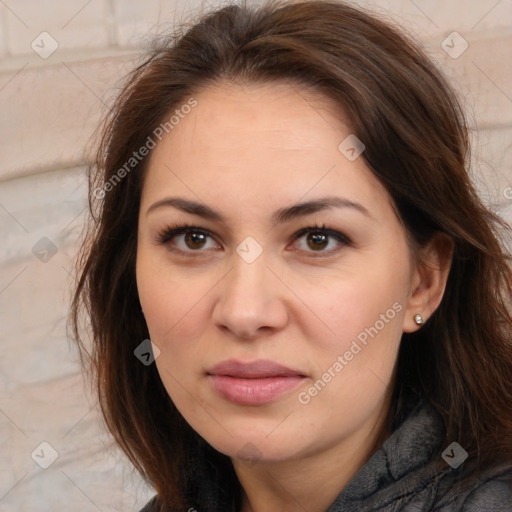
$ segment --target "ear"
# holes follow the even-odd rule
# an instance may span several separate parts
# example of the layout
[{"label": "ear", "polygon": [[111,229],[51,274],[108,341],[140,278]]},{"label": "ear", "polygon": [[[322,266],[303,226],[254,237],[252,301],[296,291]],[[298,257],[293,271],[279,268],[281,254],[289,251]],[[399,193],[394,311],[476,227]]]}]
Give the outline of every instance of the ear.
[{"label": "ear", "polygon": [[419,313],[425,322],[430,318],[440,304],[443,297],[453,257],[454,241],[447,235],[438,231],[432,238],[425,247],[420,249],[423,262],[413,262],[413,269],[411,275],[411,287],[403,323],[402,331],[408,333],[417,331],[422,326],[416,324],[414,317]]}]

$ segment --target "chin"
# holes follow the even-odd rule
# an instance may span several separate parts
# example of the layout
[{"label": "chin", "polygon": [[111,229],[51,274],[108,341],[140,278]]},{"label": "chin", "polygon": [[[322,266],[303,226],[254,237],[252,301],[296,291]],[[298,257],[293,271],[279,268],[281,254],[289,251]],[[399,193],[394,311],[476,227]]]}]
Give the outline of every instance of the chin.
[{"label": "chin", "polygon": [[253,465],[259,462],[272,463],[285,461],[294,459],[306,454],[308,448],[297,443],[299,435],[290,431],[282,431],[279,436],[275,433],[268,435],[269,429],[264,433],[259,434],[253,433],[249,435],[243,432],[236,433],[231,431],[232,437],[228,435],[220,436],[210,436],[201,434],[203,438],[217,450],[222,453],[231,458],[238,459]]}]

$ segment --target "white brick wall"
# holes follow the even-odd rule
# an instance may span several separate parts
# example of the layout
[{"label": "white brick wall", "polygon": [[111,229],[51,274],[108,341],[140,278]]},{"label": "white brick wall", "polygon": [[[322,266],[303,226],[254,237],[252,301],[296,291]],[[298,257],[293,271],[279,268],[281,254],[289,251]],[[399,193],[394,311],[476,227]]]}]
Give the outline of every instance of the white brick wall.
[{"label": "white brick wall", "polygon": [[5,36],[4,21],[3,23],[5,16],[4,14],[5,8],[4,6],[0,4],[0,58],[4,58],[7,52],[6,35]]},{"label": "white brick wall", "polygon": [[482,0],[470,3],[459,0],[355,0],[351,3],[369,8],[373,11],[396,20],[408,30],[414,32],[422,39],[429,39],[438,37],[444,34],[446,35],[454,30],[467,34],[471,32],[480,36],[491,37],[500,32],[510,33],[512,14],[512,5],[506,0]]},{"label": "white brick wall", "polygon": [[49,32],[58,42],[59,46],[64,49],[75,48],[93,48],[109,46],[110,42],[108,34],[109,7],[108,2],[94,0],[90,2],[82,0],[69,0],[62,2],[43,0],[22,0],[24,1],[5,2],[4,17],[8,50],[11,55],[20,55],[31,53],[30,42],[43,31]]},{"label": "white brick wall", "polygon": [[[137,511],[153,492],[144,487],[116,449],[104,450],[108,442],[97,411],[85,397],[76,351],[67,341],[65,322],[68,309],[70,277],[85,209],[84,148],[98,122],[104,104],[112,96],[114,85],[133,65],[148,36],[202,8],[204,1],[164,0],[6,0],[0,3],[0,235],[4,242],[0,247],[0,323],[2,331],[0,366],[0,508],[4,512],[61,510],[90,511]],[[512,185],[512,71],[509,62],[512,45],[512,1],[483,0],[469,3],[462,0],[361,0],[354,2],[394,20],[419,40],[457,86],[469,112],[475,146],[472,173],[484,199],[512,220],[512,200],[505,197],[505,190]],[[56,462],[45,471],[35,463],[30,453],[45,440],[59,453]],[[452,58],[440,47],[443,40],[455,30],[470,44],[459,58]],[[44,262],[33,253],[34,246],[46,248],[48,261]],[[47,58],[41,58],[30,45],[36,37],[35,48]],[[204,0],[205,6],[219,5],[218,1]]]},{"label": "white brick wall", "polygon": [[[121,75],[132,67],[133,55],[90,59],[91,60],[74,59],[72,55],[60,61],[37,67],[28,66],[0,91],[0,106],[2,113],[0,120],[0,132],[2,136],[2,146],[12,149],[4,152],[3,164],[0,170],[0,180],[40,171],[79,164],[84,161],[84,148],[99,121],[101,112],[112,93],[112,88]],[[12,71],[0,72],[0,83],[4,83],[16,73]]]},{"label": "white brick wall", "polygon": [[117,43],[123,47],[130,47],[144,42],[148,35],[154,34],[160,31],[167,26],[177,23],[199,11],[202,7],[202,1],[170,0],[147,0],[143,2],[128,2],[121,0],[112,0],[113,4],[113,10],[115,21],[115,35]]}]

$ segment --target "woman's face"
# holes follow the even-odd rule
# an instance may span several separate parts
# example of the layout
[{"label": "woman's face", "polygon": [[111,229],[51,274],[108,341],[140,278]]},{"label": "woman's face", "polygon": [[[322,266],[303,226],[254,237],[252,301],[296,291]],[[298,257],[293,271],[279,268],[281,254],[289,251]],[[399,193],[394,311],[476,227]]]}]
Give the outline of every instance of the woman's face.
[{"label": "woman's face", "polygon": [[[363,439],[368,443],[387,411],[389,394],[402,332],[411,328],[413,312],[408,307],[415,271],[403,229],[393,210],[389,195],[356,153],[363,148],[350,137],[350,129],[340,121],[341,113],[329,100],[286,83],[244,87],[222,82],[196,95],[197,105],[178,121],[152,152],[142,195],[138,230],[137,287],[152,341],[160,351],[155,364],[168,393],[188,423],[215,448],[231,457],[277,461],[296,459]],[[174,235],[170,231],[177,225],[191,227]]]}]

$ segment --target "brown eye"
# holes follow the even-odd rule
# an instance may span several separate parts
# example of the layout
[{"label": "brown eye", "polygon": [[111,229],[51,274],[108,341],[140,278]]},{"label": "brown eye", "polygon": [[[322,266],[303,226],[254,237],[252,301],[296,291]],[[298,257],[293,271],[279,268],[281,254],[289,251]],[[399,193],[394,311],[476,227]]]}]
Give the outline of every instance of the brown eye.
[{"label": "brown eye", "polygon": [[328,236],[322,233],[317,233],[313,232],[308,234],[307,241],[308,247],[314,250],[321,250],[325,248],[328,244]]},{"label": "brown eye", "polygon": [[341,232],[322,226],[312,226],[301,229],[294,237],[294,242],[298,249],[307,253],[316,253],[320,256],[324,254],[327,255],[337,251],[346,246],[352,246],[351,240]]},{"label": "brown eye", "polygon": [[204,233],[191,231],[185,234],[184,241],[188,248],[193,249],[200,249],[204,246],[207,237]]},{"label": "brown eye", "polygon": [[186,225],[184,226],[178,226],[164,230],[157,235],[156,240],[158,244],[165,245],[174,250],[184,253],[190,253],[194,252],[201,253],[208,249],[218,249],[219,245],[215,241],[210,232],[191,226]]}]

